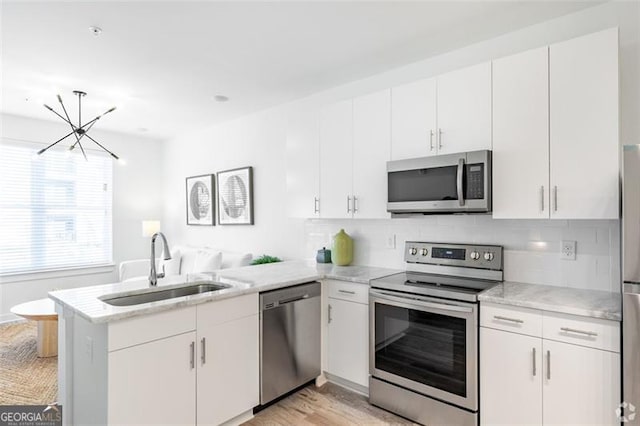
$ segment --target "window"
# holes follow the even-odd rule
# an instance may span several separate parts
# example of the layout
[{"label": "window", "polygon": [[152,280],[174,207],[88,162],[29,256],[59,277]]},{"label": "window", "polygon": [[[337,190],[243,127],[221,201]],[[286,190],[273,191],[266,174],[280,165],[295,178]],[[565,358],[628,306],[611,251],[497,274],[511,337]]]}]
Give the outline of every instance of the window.
[{"label": "window", "polygon": [[41,156],[34,155],[39,147],[31,144],[3,140],[0,146],[0,275],[105,265],[112,263],[112,160],[97,153],[90,153],[88,162],[77,152],[49,150]]}]

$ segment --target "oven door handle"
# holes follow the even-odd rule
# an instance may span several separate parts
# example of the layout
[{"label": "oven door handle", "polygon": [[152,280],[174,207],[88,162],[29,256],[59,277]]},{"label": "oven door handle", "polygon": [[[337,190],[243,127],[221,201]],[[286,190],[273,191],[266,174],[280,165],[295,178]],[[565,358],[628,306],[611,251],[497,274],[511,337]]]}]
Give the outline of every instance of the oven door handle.
[{"label": "oven door handle", "polygon": [[440,310],[454,312],[470,313],[474,312],[472,308],[450,304],[433,302],[429,299],[418,296],[402,296],[380,291],[371,290],[369,294],[380,299],[385,300],[407,303],[411,303],[416,306],[426,308],[438,309]]},{"label": "oven door handle", "polygon": [[463,178],[464,174],[463,174],[465,163],[465,158],[460,158],[458,162],[457,171],[457,195],[459,202],[459,206],[464,206],[465,202],[463,188]]}]

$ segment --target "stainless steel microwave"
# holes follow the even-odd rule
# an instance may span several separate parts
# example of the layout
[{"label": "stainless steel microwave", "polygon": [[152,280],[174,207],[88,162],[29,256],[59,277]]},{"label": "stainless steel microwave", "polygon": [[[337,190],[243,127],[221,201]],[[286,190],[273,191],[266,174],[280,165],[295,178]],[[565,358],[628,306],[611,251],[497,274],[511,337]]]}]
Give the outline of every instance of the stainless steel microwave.
[{"label": "stainless steel microwave", "polygon": [[491,184],[491,151],[484,150],[445,155],[392,161],[387,162],[388,194],[387,210],[393,214],[402,214],[485,213],[490,212],[492,207]]}]

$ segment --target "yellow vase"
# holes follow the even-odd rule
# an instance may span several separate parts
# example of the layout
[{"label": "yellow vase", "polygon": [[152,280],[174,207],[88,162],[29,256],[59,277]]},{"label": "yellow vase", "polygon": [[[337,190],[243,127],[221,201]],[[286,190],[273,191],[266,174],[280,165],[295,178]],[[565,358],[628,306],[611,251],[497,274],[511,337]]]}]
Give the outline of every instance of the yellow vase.
[{"label": "yellow vase", "polygon": [[333,238],[333,246],[331,254],[332,263],[339,266],[347,266],[352,262],[353,258],[353,240],[349,235],[345,233],[344,229],[341,229]]}]

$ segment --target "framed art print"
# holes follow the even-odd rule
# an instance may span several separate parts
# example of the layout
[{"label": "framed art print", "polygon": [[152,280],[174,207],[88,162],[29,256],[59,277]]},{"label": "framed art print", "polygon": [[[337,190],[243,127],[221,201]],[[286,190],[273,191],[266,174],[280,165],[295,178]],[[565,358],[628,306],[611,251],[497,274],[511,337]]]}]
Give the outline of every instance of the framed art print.
[{"label": "framed art print", "polygon": [[214,226],[215,201],[214,192],[214,174],[195,176],[186,178],[186,196],[187,218],[187,225],[195,225]]},{"label": "framed art print", "polygon": [[250,225],[254,224],[253,211],[253,198],[252,167],[246,167],[219,172],[217,174],[218,221],[219,225]]}]

